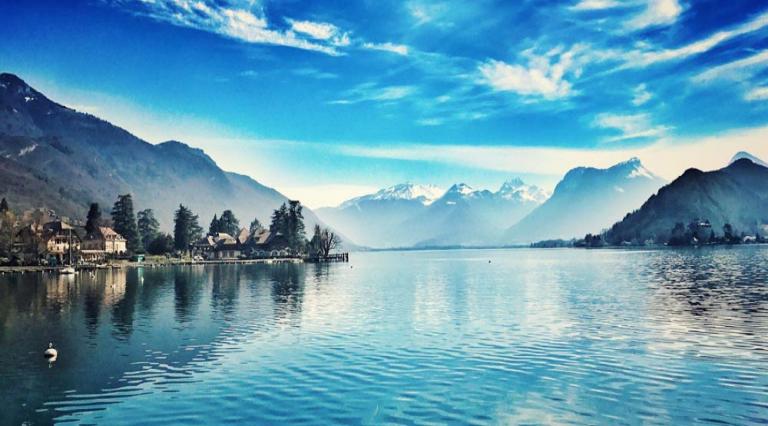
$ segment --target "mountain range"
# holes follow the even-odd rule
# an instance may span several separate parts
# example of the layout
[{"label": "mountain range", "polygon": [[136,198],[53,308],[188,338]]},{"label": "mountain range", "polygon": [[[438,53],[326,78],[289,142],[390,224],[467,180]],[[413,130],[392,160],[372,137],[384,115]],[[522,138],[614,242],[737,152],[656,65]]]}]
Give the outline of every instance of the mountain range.
[{"label": "mountain range", "polygon": [[499,235],[507,228],[541,204],[548,196],[547,192],[535,186],[525,184],[521,179],[514,179],[504,183],[495,193],[489,190],[476,190],[464,183],[455,184],[445,192],[434,186],[405,183],[383,189],[375,193],[348,200],[337,207],[318,209],[317,213],[324,221],[342,231],[359,244],[375,247],[404,247],[489,245],[494,244]]},{"label": "mountain range", "polygon": [[676,223],[681,223],[685,226],[693,220],[709,221],[714,232],[722,235],[725,223],[731,224],[735,233],[759,234],[764,235],[768,232],[768,167],[762,161],[747,153],[738,153],[728,166],[719,170],[706,172],[696,169],[689,169],[674,181],[660,189],[658,193],[649,198],[638,210],[626,215],[624,219],[612,226],[606,235],[607,241],[616,244],[624,242],[643,242],[650,239],[658,243],[663,243],[669,240],[671,232]]},{"label": "mountain range", "polygon": [[636,209],[666,182],[645,168],[639,159],[634,158],[605,169],[589,167],[580,167],[570,170],[557,185],[552,196],[544,203],[509,229],[502,239],[506,244],[525,243],[548,239],[567,239],[605,228],[619,220],[628,212]]},{"label": "mountain range", "polygon": [[[60,215],[84,217],[90,202],[98,202],[107,215],[118,194],[132,193],[136,210],[153,208],[163,230],[172,229],[174,211],[181,202],[199,216],[201,225],[206,226],[213,215],[230,208],[245,227],[255,216],[263,223],[268,223],[272,211],[289,198],[247,176],[222,170],[205,152],[177,141],[151,144],[114,125],[89,114],[81,113],[52,101],[13,74],[2,73],[0,79],[0,196],[7,198],[12,207],[20,210],[41,207],[53,209]],[[309,228],[319,220],[310,209],[304,209]]]}]

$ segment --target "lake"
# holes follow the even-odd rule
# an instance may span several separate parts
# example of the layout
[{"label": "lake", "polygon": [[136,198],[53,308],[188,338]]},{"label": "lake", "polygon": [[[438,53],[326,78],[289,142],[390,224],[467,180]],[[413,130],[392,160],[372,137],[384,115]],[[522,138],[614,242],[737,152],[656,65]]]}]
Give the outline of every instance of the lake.
[{"label": "lake", "polygon": [[[203,424],[235,422],[254,424],[523,424],[764,424],[768,422],[768,248],[754,246],[679,250],[615,250],[533,249],[352,253],[349,264],[220,265],[127,269],[68,277],[33,273],[0,276],[0,424],[67,422],[109,424]],[[59,358],[50,365],[41,355],[50,340],[58,348]]]}]

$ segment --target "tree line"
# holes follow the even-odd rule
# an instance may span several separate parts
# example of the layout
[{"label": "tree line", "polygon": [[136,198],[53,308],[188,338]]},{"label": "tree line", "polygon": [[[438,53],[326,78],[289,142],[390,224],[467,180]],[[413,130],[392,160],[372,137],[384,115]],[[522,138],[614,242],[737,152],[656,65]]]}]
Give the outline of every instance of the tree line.
[{"label": "tree line", "polygon": [[[125,238],[127,251],[133,253],[163,254],[175,251],[188,251],[191,245],[203,237],[204,231],[199,222],[199,217],[188,207],[181,203],[174,213],[174,225],[172,234],[162,233],[152,208],[148,208],[135,212],[132,194],[119,194],[110,211],[108,220],[104,218],[99,203],[91,203],[86,216],[85,231],[87,235],[95,235],[100,232],[100,227],[111,226],[113,230]],[[299,201],[289,201],[273,211],[268,229],[271,235],[272,246],[279,248],[289,248],[295,253],[304,253],[316,257],[326,257],[341,244],[341,238],[331,230],[315,225],[311,239],[307,240],[303,212],[303,207]],[[0,201],[0,254],[10,254],[19,221],[5,198]],[[224,233],[237,237],[240,232],[240,222],[231,210],[225,210],[219,215],[214,215],[208,227],[208,236]],[[248,229],[249,236],[253,236],[265,229],[257,217],[250,222]]]}]

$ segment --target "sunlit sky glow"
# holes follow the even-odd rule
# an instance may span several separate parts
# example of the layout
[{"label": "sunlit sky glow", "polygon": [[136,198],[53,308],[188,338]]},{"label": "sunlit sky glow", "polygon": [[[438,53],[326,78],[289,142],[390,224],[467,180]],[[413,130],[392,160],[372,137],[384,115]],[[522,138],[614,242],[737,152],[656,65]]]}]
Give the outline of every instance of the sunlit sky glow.
[{"label": "sunlit sky glow", "polygon": [[3,2],[0,17],[0,70],[16,73],[53,99],[111,121],[154,143],[174,138],[205,149],[224,169],[245,173],[313,207],[336,204],[349,197],[406,180],[446,186],[456,182],[495,189],[504,181],[517,176],[550,189],[568,168],[579,165],[606,166],[636,155],[653,171],[670,180],[690,166],[709,169],[721,166],[739,149],[768,158],[768,6],[758,1],[608,0],[537,1],[427,1],[85,0],[67,1]]}]

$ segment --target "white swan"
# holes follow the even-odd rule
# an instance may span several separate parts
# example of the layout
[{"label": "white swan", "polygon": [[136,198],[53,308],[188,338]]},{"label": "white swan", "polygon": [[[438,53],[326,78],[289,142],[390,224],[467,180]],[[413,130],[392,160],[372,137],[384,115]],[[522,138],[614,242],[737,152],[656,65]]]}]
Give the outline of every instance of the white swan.
[{"label": "white swan", "polygon": [[44,356],[47,358],[56,358],[58,354],[57,350],[53,348],[53,344],[49,343],[48,347],[49,348],[44,351]]}]

